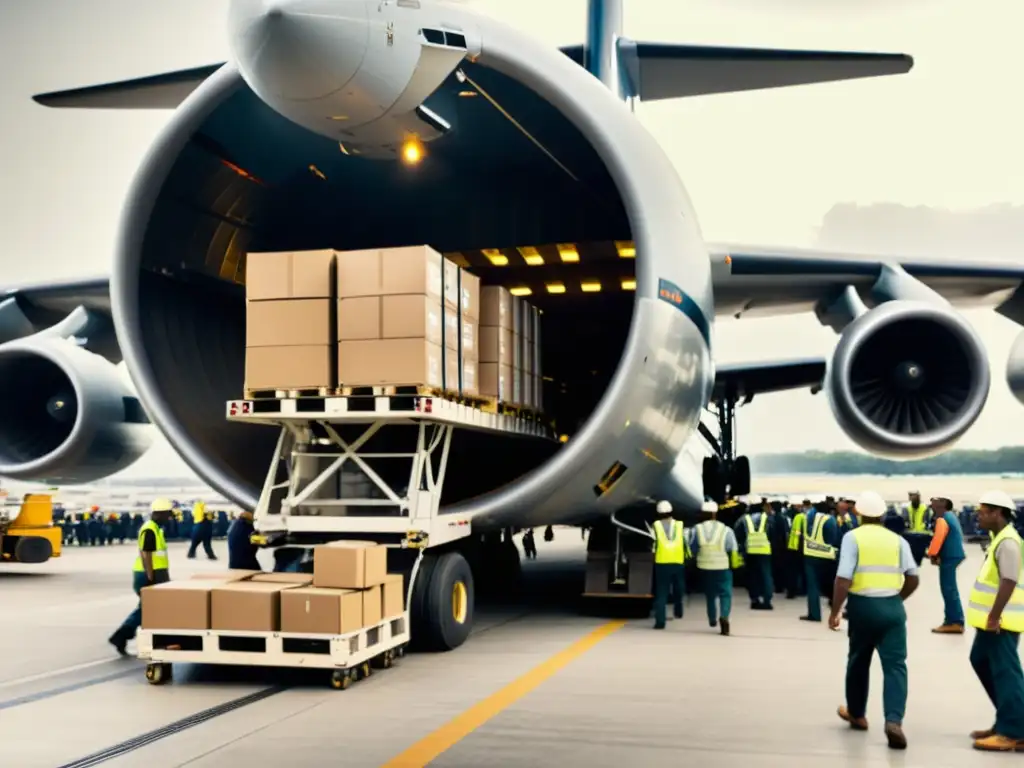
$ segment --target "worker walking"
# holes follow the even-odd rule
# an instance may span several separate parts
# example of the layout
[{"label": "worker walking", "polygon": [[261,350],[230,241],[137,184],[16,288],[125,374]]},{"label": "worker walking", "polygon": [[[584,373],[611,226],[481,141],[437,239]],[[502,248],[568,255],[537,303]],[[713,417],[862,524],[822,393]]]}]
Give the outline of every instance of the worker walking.
[{"label": "worker walking", "polygon": [[820,622],[822,590],[827,589],[830,582],[832,567],[836,559],[836,553],[840,540],[840,533],[836,520],[827,510],[827,502],[808,508],[804,525],[803,550],[808,609],[808,614],[799,618],[805,621]]},{"label": "worker walking", "polygon": [[192,509],[192,522],[191,544],[187,555],[188,559],[194,559],[199,545],[201,542],[208,560],[217,560],[212,548],[213,526],[213,515],[207,512],[205,503],[201,501],[196,501]]},{"label": "worker walking", "polygon": [[656,510],[657,518],[654,523],[654,588],[655,594],[654,599],[655,629],[664,629],[666,625],[666,616],[669,594],[671,591],[675,618],[682,619],[683,615],[683,597],[685,586],[685,563],[686,545],[684,524],[672,517],[672,505],[667,501],[662,500],[657,503]]},{"label": "worker walking", "polygon": [[787,545],[787,557],[789,562],[790,574],[787,586],[787,599],[793,599],[806,594],[805,573],[803,553],[803,539],[806,526],[806,511],[810,509],[811,503],[809,499],[804,499],[802,503],[793,507],[794,513],[790,527]]},{"label": "worker walking", "polygon": [[708,501],[703,505],[704,520],[693,529],[689,538],[690,553],[696,557],[697,566],[706,600],[708,620],[711,627],[719,626],[721,635],[729,636],[733,581],[730,566],[736,567],[739,560],[739,547],[733,530],[717,519],[718,506],[714,501]]},{"label": "worker walking", "polygon": [[773,610],[772,599],[774,592],[771,537],[774,533],[774,525],[767,503],[765,499],[760,509],[746,514],[736,523],[735,532],[747,566],[748,590],[751,602],[751,610]]},{"label": "worker walking", "polygon": [[963,532],[958,517],[954,514],[952,501],[943,497],[937,497],[930,501],[935,514],[935,530],[926,554],[934,565],[939,566],[939,582],[944,604],[944,616],[942,624],[932,630],[933,633],[946,634],[964,634],[964,615],[957,582],[957,570],[966,558],[963,540]]},{"label": "worker walking", "polygon": [[229,558],[228,568],[242,570],[262,570],[257,558],[258,547],[251,542],[251,537],[254,532],[253,515],[250,511],[244,511],[232,523],[228,531],[227,539]]},{"label": "worker walking", "polygon": [[1024,676],[1019,655],[1019,637],[1024,628],[1024,589],[1020,587],[1022,580],[1022,539],[1011,523],[1016,514],[1014,501],[1005,492],[993,491],[980,496],[977,521],[982,529],[995,534],[970,594],[967,611],[967,623],[977,630],[970,655],[971,664],[996,710],[995,723],[988,729],[973,732],[974,748],[985,751],[1024,751]]},{"label": "worker walking", "polygon": [[884,730],[890,749],[906,749],[907,741],[902,729],[907,697],[907,641],[905,600],[916,590],[919,583],[916,564],[908,542],[880,525],[886,508],[884,500],[876,493],[867,491],[857,499],[855,509],[862,522],[842,540],[829,627],[838,631],[843,604],[849,595],[849,648],[846,678],[846,705],[838,707],[838,715],[855,730],[867,730],[866,710],[872,657],[877,649],[883,671],[883,708],[885,719]]},{"label": "worker walking", "polygon": [[145,587],[169,581],[169,560],[165,536],[161,526],[172,514],[172,503],[166,499],[158,499],[151,505],[151,519],[142,526],[138,539],[138,553],[133,569],[133,590],[139,597],[139,604],[108,640],[121,655],[126,655],[126,643],[133,638],[142,621],[141,590]]},{"label": "worker walking", "polygon": [[907,523],[907,532],[914,533],[927,533],[931,517],[929,507],[921,502],[919,491],[911,491],[908,495],[909,502],[905,510],[904,516]]}]

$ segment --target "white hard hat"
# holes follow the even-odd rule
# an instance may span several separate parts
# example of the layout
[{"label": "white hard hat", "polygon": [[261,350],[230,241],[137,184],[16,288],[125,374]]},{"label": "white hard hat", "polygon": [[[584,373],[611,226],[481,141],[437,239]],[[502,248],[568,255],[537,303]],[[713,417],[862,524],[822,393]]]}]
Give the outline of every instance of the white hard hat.
[{"label": "white hard hat", "polygon": [[1006,508],[1012,512],[1016,513],[1016,504],[1008,494],[1002,491],[995,490],[984,493],[979,497],[979,504],[989,506]]},{"label": "white hard hat", "polygon": [[863,491],[856,497],[855,504],[855,510],[859,515],[869,518],[880,518],[886,513],[886,504],[880,495],[873,491]]},{"label": "white hard hat", "polygon": [[156,512],[171,511],[173,508],[172,502],[167,499],[158,499],[152,502],[151,509],[152,512]]},{"label": "white hard hat", "polygon": [[702,511],[706,513],[714,513],[718,511],[718,507],[717,503],[712,500],[705,500],[702,506]]},{"label": "white hard hat", "polygon": [[656,506],[656,510],[657,514],[668,514],[672,513],[672,507],[669,501],[663,500],[658,502]]}]

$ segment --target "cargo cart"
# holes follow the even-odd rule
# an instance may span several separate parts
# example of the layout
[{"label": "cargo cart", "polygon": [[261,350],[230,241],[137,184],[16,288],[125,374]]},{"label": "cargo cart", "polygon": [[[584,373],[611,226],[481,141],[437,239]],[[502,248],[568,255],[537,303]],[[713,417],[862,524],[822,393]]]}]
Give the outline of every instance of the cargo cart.
[{"label": "cargo cart", "polygon": [[[410,640],[410,617],[408,606],[403,614],[352,632],[338,635],[216,630],[140,629],[137,635],[137,656],[147,662],[146,679],[150,684],[161,685],[171,680],[173,663],[324,669],[331,671],[330,684],[337,689],[346,689],[355,681],[369,676],[373,668],[389,668],[404,655]],[[422,552],[415,562],[406,597],[406,606],[410,605],[412,585],[422,563]]]},{"label": "cargo cart", "polygon": [[[441,502],[454,429],[499,433],[513,439],[559,442],[552,426],[536,413],[512,409],[476,398],[460,398],[428,388],[411,386],[347,388],[340,394],[277,392],[272,396],[228,401],[225,415],[229,421],[277,427],[280,433],[254,514],[254,543],[267,547],[306,551],[308,547],[342,538],[369,539],[397,550],[389,560],[405,562],[398,570],[410,575],[408,584],[411,631],[421,634],[416,640],[441,651],[457,647],[468,635],[472,618],[472,575],[457,546],[473,533],[469,515],[441,514]],[[418,585],[415,571],[410,570],[416,553],[423,562]]]}]

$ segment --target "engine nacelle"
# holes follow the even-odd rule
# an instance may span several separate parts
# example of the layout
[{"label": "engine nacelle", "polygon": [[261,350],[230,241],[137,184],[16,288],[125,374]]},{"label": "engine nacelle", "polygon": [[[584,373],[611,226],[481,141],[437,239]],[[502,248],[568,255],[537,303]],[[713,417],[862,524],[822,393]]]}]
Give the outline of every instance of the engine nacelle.
[{"label": "engine nacelle", "polygon": [[936,454],[954,444],[978,418],[987,399],[990,386],[989,364],[981,342],[967,322],[947,307],[912,301],[889,301],[857,317],[843,332],[824,380],[833,414],[846,434],[866,451],[896,459],[916,459]]},{"label": "engine nacelle", "polygon": [[112,364],[101,357],[77,347],[74,342],[60,338],[35,337],[0,345],[0,476],[33,481],[72,483],[93,482],[125,468],[137,460],[151,445],[153,429],[142,407]]},{"label": "engine nacelle", "polygon": [[1022,331],[1015,340],[1008,357],[1006,376],[1008,386],[1015,397],[1024,405],[1024,331]]},{"label": "engine nacelle", "polygon": [[443,8],[432,2],[387,4],[371,0],[273,0],[232,0],[229,23],[232,46],[240,73],[253,91],[276,112],[295,123],[341,144],[343,151],[368,157],[394,157],[404,141],[437,139],[452,127],[449,119],[422,105],[467,55],[479,51],[479,35],[444,24]]}]

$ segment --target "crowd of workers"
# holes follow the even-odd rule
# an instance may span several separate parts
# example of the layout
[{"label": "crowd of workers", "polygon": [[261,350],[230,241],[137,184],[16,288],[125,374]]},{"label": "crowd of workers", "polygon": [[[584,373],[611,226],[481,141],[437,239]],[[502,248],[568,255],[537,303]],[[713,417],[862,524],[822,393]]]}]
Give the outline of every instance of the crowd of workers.
[{"label": "crowd of workers", "polygon": [[[891,749],[906,749],[907,741],[902,727],[907,697],[907,619],[904,602],[918,588],[920,564],[926,556],[937,566],[944,604],[943,622],[931,631],[940,634],[963,634],[966,624],[977,630],[969,660],[997,712],[993,726],[970,733],[976,749],[987,751],[1024,751],[1024,679],[1018,650],[1020,633],[1024,630],[1024,573],[1022,569],[1022,539],[1016,527],[1017,509],[1014,500],[1001,491],[981,495],[975,513],[977,526],[989,536],[984,562],[969,595],[965,617],[955,573],[966,558],[964,527],[949,498],[932,498],[930,507],[922,504],[919,493],[910,493],[908,507],[894,515],[880,495],[868,491],[856,498],[828,498],[816,504],[772,505],[765,499],[760,506],[742,507],[732,528],[718,519],[721,510],[712,501],[705,504],[702,521],[688,531],[667,501],[658,502],[654,527],[654,629],[665,629],[669,599],[676,618],[683,618],[687,559],[695,562],[706,600],[708,621],[724,635],[730,634],[733,570],[744,565],[752,610],[773,610],[772,600],[777,591],[795,599],[802,588],[807,597],[807,612],[800,620],[821,623],[821,599],[827,598],[830,609],[828,627],[839,630],[842,617],[848,619],[849,648],[846,681],[846,702],[836,713],[856,731],[869,729],[865,716],[871,660],[877,650],[883,670],[884,733]],[[922,536],[923,546],[912,546]]]},{"label": "crowd of workers", "polygon": [[[54,505],[53,522],[63,529],[63,546],[103,546],[137,540],[146,520],[142,512],[105,512],[95,505],[85,511],[74,513],[68,512],[58,505]],[[162,527],[167,540],[190,540],[194,544],[189,556],[194,557],[197,547],[201,545],[209,558],[214,559],[211,543],[213,539],[222,539],[226,537],[231,523],[236,517],[234,512],[207,510],[204,502],[198,501],[183,505],[171,500],[172,512],[164,522]]]}]

